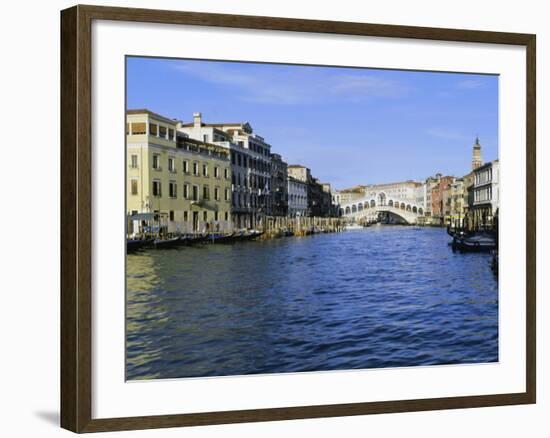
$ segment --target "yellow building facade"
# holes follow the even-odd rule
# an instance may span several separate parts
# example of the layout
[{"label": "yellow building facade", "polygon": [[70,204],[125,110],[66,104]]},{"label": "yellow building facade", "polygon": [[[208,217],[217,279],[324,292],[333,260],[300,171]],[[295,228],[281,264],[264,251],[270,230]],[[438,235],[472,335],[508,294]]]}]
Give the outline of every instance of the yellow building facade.
[{"label": "yellow building facade", "polygon": [[154,217],[153,221],[160,232],[175,233],[191,233],[213,231],[226,232],[232,230],[231,213],[231,171],[229,151],[223,147],[188,138],[185,134],[178,131],[181,122],[164,117],[147,110],[128,110],[127,115],[126,135],[127,133],[126,206],[128,218],[128,234],[137,234],[143,232],[145,226],[150,226],[151,221],[142,220],[147,216]]}]

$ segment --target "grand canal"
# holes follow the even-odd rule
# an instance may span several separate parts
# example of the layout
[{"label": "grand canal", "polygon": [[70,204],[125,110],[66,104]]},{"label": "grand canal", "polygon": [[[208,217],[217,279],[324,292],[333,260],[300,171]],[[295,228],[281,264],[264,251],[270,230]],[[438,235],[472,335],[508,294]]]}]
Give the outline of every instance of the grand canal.
[{"label": "grand canal", "polygon": [[454,254],[448,245],[449,237],[443,229],[391,226],[376,226],[364,230],[225,245],[208,245],[170,250],[153,250],[127,256],[127,379],[144,379],[253,374],[490,362],[498,361],[498,284],[489,267],[490,256],[486,254]]}]

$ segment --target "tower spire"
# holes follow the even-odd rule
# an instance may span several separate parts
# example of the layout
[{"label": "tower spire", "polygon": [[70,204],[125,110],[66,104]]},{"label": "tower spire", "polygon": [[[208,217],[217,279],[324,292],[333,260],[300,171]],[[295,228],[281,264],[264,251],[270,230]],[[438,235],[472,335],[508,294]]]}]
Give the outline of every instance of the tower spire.
[{"label": "tower spire", "polygon": [[475,143],[473,146],[472,165],[472,170],[474,170],[481,166],[483,162],[481,154],[481,145],[479,142],[479,138],[476,134],[476,138]]}]

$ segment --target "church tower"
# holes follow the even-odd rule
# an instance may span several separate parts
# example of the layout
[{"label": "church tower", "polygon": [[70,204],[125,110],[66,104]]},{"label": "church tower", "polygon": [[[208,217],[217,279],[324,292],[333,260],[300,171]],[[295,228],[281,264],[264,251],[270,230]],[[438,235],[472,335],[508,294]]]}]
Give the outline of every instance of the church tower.
[{"label": "church tower", "polygon": [[479,142],[479,138],[477,136],[476,139],[475,143],[473,147],[472,166],[472,170],[474,170],[481,166],[483,163],[481,155],[481,146]]}]

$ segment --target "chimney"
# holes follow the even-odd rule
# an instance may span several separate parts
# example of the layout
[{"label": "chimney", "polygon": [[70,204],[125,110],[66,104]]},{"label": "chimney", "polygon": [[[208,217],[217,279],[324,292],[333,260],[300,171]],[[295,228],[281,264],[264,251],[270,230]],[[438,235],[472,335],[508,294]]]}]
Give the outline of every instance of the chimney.
[{"label": "chimney", "polygon": [[193,117],[194,127],[201,127],[202,123],[202,116],[200,112],[195,112],[197,113],[193,113]]}]

